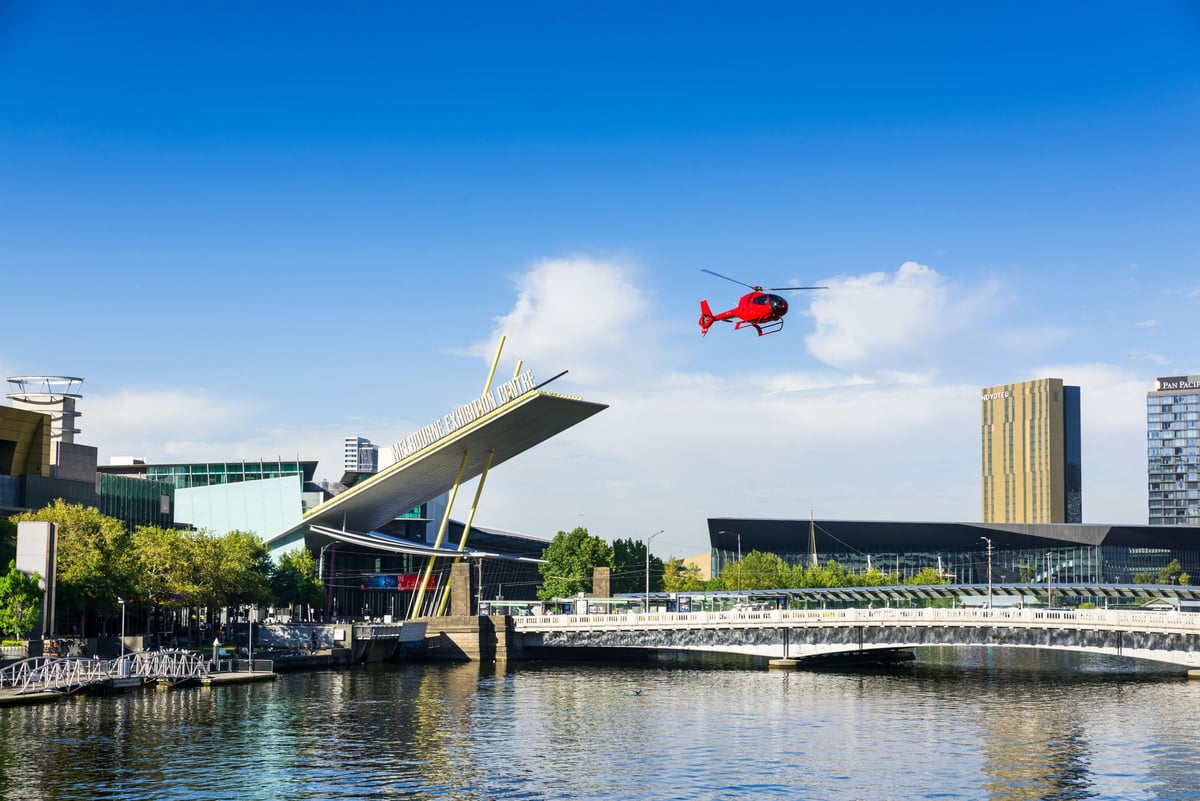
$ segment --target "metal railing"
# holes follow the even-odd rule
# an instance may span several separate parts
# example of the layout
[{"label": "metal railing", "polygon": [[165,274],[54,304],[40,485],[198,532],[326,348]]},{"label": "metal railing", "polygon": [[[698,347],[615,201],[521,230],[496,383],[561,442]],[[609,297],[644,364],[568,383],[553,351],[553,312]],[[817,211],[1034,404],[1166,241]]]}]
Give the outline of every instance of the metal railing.
[{"label": "metal railing", "polygon": [[14,690],[19,693],[49,692],[58,693],[72,693],[90,685],[121,679],[148,681],[166,681],[173,684],[206,677],[216,670],[211,659],[192,651],[169,650],[130,653],[110,660],[80,657],[66,657],[62,658],[40,657],[23,660],[0,670],[0,689]]},{"label": "metal railing", "polygon": [[1017,626],[1144,631],[1171,633],[1200,633],[1200,613],[1148,610],[1014,608],[914,608],[885,607],[870,609],[853,608],[845,609],[718,611],[682,613],[642,613],[521,616],[513,617],[516,631],[547,631],[686,628],[764,628],[870,624],[888,626],[987,625],[1000,624]]}]

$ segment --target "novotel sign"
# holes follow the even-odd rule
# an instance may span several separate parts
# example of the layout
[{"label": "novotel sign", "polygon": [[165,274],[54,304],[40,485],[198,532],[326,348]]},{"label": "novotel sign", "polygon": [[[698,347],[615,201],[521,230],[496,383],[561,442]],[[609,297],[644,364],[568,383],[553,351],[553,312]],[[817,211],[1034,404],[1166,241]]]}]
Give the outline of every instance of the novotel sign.
[{"label": "novotel sign", "polygon": [[1180,390],[1200,389],[1200,376],[1178,376],[1174,377],[1160,377],[1156,379],[1157,391]]},{"label": "novotel sign", "polygon": [[1009,390],[1005,390],[1001,391],[981,394],[981,400],[986,401],[1009,398],[1011,394]]},{"label": "novotel sign", "polygon": [[528,370],[473,400],[458,407],[448,414],[391,446],[394,459],[398,462],[485,415],[518,396],[534,389],[535,385],[532,370]]}]

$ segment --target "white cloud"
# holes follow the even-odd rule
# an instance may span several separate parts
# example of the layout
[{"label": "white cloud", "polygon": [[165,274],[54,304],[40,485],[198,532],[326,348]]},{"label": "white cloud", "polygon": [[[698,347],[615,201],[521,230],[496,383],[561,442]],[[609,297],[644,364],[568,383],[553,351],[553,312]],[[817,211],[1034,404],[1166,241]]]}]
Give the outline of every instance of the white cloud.
[{"label": "white cloud", "polygon": [[497,325],[490,339],[474,344],[469,351],[491,360],[500,335],[507,337],[506,352],[519,353],[528,364],[557,366],[570,363],[574,382],[590,386],[608,383],[617,375],[644,371],[655,352],[642,346],[654,333],[650,296],[636,283],[636,270],[630,264],[579,256],[542,260],[519,279],[517,300],[509,313],[497,319]]},{"label": "white cloud", "polygon": [[1165,356],[1156,352],[1139,349],[1129,349],[1124,352],[1131,360],[1147,362],[1154,365],[1161,366],[1168,364],[1170,360]]},{"label": "white cloud", "polygon": [[805,339],[809,350],[816,358],[834,367],[868,373],[886,370],[919,375],[935,369],[948,349],[955,345],[955,338],[965,335],[978,325],[1000,291],[997,285],[985,284],[972,292],[958,291],[938,273],[925,265],[910,261],[903,264],[893,273],[877,272],[859,276],[845,276],[826,280],[829,290],[814,297],[808,313],[814,319],[816,330]]}]

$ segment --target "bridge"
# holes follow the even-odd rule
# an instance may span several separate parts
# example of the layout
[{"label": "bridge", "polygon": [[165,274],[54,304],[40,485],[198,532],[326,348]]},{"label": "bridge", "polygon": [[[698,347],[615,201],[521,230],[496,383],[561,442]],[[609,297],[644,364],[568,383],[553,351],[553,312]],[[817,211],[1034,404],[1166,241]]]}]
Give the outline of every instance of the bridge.
[{"label": "bridge", "polygon": [[527,649],[618,648],[731,653],[804,663],[834,656],[865,657],[871,654],[933,646],[994,646],[1067,650],[1167,663],[1189,668],[1189,674],[1200,675],[1200,612],[1145,610],[1023,608],[891,608],[673,612],[523,616],[513,617],[513,627]]},{"label": "bridge", "polygon": [[152,682],[165,682],[172,684],[202,680],[231,667],[229,659],[216,663],[204,655],[191,651],[169,650],[130,653],[110,660],[80,657],[38,657],[22,660],[0,670],[0,692],[25,695],[39,693],[70,694],[91,686],[132,686]]}]

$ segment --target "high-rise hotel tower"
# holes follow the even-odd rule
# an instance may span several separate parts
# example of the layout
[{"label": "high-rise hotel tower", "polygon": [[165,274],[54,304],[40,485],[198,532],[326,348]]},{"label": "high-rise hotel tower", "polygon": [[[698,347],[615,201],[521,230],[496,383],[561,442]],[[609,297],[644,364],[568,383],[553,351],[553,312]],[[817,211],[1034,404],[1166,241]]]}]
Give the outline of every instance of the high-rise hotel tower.
[{"label": "high-rise hotel tower", "polygon": [[982,523],[1082,523],[1080,405],[1079,387],[1064,386],[1061,379],[1047,378],[981,389],[982,491]]},{"label": "high-rise hotel tower", "polygon": [[1154,391],[1147,393],[1147,429],[1149,525],[1200,525],[1200,376],[1158,377]]}]

